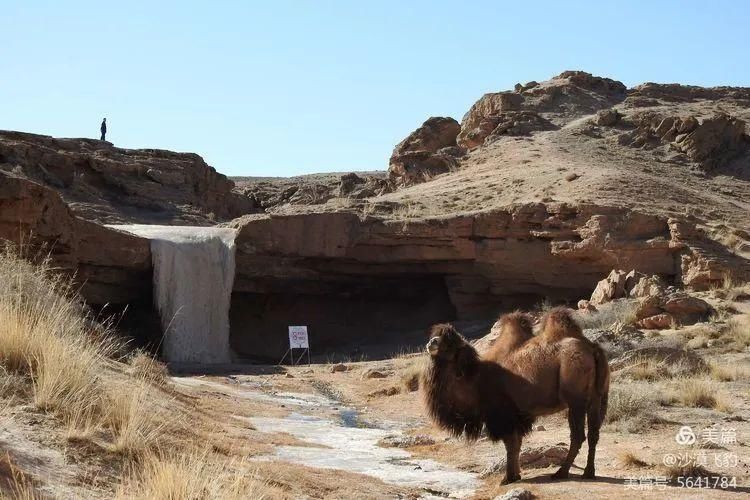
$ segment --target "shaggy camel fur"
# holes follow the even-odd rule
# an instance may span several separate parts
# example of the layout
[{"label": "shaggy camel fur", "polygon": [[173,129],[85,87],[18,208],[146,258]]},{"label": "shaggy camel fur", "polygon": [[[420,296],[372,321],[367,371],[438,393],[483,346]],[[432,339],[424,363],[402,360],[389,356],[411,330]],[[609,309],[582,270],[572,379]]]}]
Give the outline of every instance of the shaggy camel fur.
[{"label": "shaggy camel fur", "polygon": [[507,466],[503,485],[521,479],[519,458],[522,439],[530,430],[535,418],[568,409],[571,442],[568,454],[560,468],[552,477],[559,479],[566,478],[585,438],[584,424],[588,419],[588,457],[583,478],[595,478],[595,449],[606,410],[609,385],[609,367],[603,350],[583,336],[580,328],[564,308],[551,310],[543,319],[541,332],[534,337],[529,317],[519,312],[501,317],[501,334],[493,346],[482,356],[448,323],[433,326],[427,348],[432,360],[422,379],[427,407],[431,417],[438,425],[456,435],[464,435],[471,440],[476,439],[484,428],[490,440],[503,440],[507,453]]}]

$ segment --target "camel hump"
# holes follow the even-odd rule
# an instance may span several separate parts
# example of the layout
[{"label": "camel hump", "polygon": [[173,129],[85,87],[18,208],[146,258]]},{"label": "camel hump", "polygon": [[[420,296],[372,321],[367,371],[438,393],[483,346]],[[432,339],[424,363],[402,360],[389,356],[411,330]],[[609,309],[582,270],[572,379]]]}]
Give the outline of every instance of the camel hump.
[{"label": "camel hump", "polygon": [[483,356],[485,359],[489,359],[497,361],[504,359],[524,344],[533,337],[533,333],[532,320],[530,316],[520,311],[514,312],[501,316],[492,329],[493,333],[499,329],[499,333],[494,342]]},{"label": "camel hump", "polygon": [[518,340],[524,341],[533,337],[533,323],[531,317],[527,314],[521,311],[515,311],[511,313],[503,315],[500,319],[501,331],[501,335],[505,337],[511,337]]},{"label": "camel hump", "polygon": [[551,310],[544,315],[541,322],[541,336],[548,342],[555,342],[567,338],[584,338],[582,331],[578,323],[574,320],[570,310],[563,307],[558,307]]}]

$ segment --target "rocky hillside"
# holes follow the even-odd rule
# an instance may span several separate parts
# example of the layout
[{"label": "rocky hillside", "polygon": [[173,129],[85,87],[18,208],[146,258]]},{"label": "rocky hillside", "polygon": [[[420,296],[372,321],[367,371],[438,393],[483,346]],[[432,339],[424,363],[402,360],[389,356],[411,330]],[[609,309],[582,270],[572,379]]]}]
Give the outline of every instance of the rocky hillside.
[{"label": "rocky hillside", "polygon": [[[116,233],[84,221],[204,224],[222,220],[238,229],[237,268],[232,311],[232,343],[238,353],[271,358],[284,348],[269,341],[289,323],[305,321],[329,347],[351,338],[353,329],[374,341],[385,341],[438,320],[490,318],[503,310],[548,300],[573,304],[590,296],[598,281],[615,269],[655,275],[667,284],[702,290],[750,277],[750,144],[746,122],[750,117],[750,88],[705,88],[648,83],[629,89],[617,81],[580,72],[566,72],[546,82],[519,84],[513,90],[484,95],[473,105],[460,123],[452,118],[430,118],[395,147],[386,176],[377,173],[313,176],[290,179],[245,179],[235,185],[194,155],[152,150],[123,150],[99,141],[60,139],[9,132],[0,133],[0,162],[4,185],[17,187],[0,189],[4,238],[17,235],[16,218],[46,241],[69,240],[70,264],[100,270],[88,282],[115,284],[133,277],[128,266],[139,268],[139,286],[148,286],[148,249],[135,251],[131,260],[82,253],[82,230],[54,232],[56,214],[73,228],[95,227],[98,249],[140,247],[137,238],[123,247]],[[19,191],[52,200],[44,211]],[[92,291],[88,299],[103,305],[106,294]]]}]

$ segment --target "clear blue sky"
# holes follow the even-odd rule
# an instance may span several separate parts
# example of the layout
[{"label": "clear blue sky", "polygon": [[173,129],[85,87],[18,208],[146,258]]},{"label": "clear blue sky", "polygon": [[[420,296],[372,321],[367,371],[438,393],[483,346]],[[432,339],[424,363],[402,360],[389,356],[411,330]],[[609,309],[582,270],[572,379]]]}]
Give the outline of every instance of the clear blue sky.
[{"label": "clear blue sky", "polygon": [[101,117],[108,117],[111,141],[122,147],[150,147],[197,152],[220,171],[230,175],[289,175],[314,172],[384,169],[394,145],[429,116],[452,116],[459,120],[472,103],[485,92],[510,89],[517,81],[544,80],[566,69],[580,69],[621,80],[629,86],[648,81],[750,86],[750,3],[743,1],[479,1],[190,1],[100,1],[0,0],[0,127],[66,137],[97,137]]}]

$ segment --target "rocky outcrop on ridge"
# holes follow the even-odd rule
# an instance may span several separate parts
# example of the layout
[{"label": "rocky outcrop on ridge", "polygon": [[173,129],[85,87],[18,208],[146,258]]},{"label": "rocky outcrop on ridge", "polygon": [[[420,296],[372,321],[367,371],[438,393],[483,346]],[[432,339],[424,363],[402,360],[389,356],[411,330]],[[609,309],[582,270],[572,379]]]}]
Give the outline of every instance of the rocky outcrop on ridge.
[{"label": "rocky outcrop on ridge", "polygon": [[462,155],[463,151],[457,146],[456,139],[461,129],[457,121],[451,118],[437,117],[431,117],[396,146],[390,159],[388,171],[389,179],[397,186],[409,185],[427,180],[432,176],[448,172],[458,166],[456,158]]},{"label": "rocky outcrop on ridge", "polygon": [[174,152],[154,149],[132,150],[115,147],[107,142],[88,139],[61,139],[19,132],[0,131],[0,171],[11,172],[51,187],[58,191],[74,213],[86,219],[107,223],[126,223],[131,222],[173,224],[209,225],[258,210],[252,200],[234,191],[234,183],[208,165],[196,154]]}]

